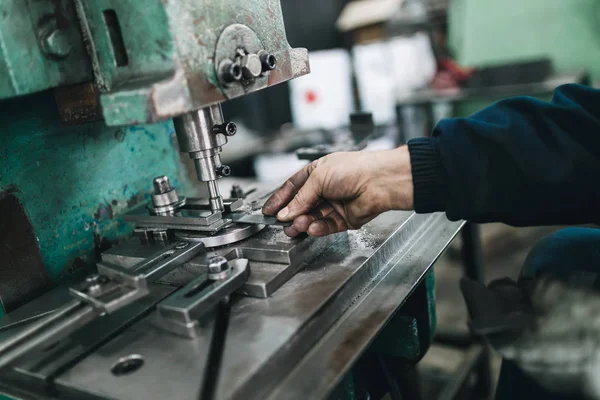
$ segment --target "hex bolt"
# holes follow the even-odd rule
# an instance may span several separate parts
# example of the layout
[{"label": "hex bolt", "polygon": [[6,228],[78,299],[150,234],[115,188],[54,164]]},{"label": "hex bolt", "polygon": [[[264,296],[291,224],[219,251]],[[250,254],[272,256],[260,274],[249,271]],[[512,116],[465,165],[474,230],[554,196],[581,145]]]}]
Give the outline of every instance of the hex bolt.
[{"label": "hex bolt", "polygon": [[230,60],[225,60],[221,62],[219,69],[219,76],[222,82],[226,84],[232,83],[238,81],[242,79],[242,67],[237,63]]},{"label": "hex bolt", "polygon": [[183,249],[187,248],[189,246],[189,242],[181,241],[176,244],[175,248],[180,250]]},{"label": "hex bolt", "polygon": [[208,269],[208,275],[209,279],[216,280],[220,280],[228,277],[231,268],[226,258],[221,256],[212,258],[209,262]]},{"label": "hex bolt", "polygon": [[275,56],[263,50],[263,51],[259,52],[259,56],[262,64],[262,71],[263,73],[271,71],[275,69],[277,64],[277,60]]},{"label": "hex bolt", "polygon": [[217,175],[218,175],[221,177],[226,177],[230,176],[231,172],[231,168],[228,166],[226,165],[222,165],[216,168],[216,170]]},{"label": "hex bolt", "polygon": [[222,124],[213,126],[213,130],[212,128],[213,133],[218,134],[223,134],[227,136],[234,136],[237,132],[237,126],[236,124],[232,122]]},{"label": "hex bolt", "polygon": [[65,30],[61,29],[51,29],[41,35],[41,47],[45,54],[52,57],[60,59],[64,59],[70,54],[72,50],[72,46],[69,40],[68,34]]},{"label": "hex bolt", "polygon": [[163,194],[168,192],[172,189],[171,187],[169,178],[166,176],[161,176],[154,178],[153,183],[155,194]]},{"label": "hex bolt", "polygon": [[252,80],[258,77],[262,74],[263,70],[262,63],[259,56],[256,54],[249,54],[242,57],[241,61],[242,73],[244,78],[248,80]]},{"label": "hex bolt", "polygon": [[240,185],[234,184],[232,186],[230,194],[231,194],[231,198],[236,198],[240,199],[244,197],[244,193]]}]

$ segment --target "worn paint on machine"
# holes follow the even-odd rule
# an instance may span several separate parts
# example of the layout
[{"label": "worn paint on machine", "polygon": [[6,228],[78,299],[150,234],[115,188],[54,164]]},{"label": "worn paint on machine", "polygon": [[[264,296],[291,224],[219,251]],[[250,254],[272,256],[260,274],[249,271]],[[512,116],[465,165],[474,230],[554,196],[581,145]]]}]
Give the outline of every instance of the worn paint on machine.
[{"label": "worn paint on machine", "polygon": [[172,144],[173,127],[171,121],[152,125],[117,128],[107,126],[101,122],[69,127],[62,127],[51,92],[42,93],[3,101],[0,114],[0,192],[12,187],[23,206],[33,227],[42,256],[52,279],[56,279],[93,263],[103,249],[132,232],[132,225],[124,222],[119,218],[123,213],[149,198],[152,187],[152,177],[167,174],[177,183],[178,155]]}]

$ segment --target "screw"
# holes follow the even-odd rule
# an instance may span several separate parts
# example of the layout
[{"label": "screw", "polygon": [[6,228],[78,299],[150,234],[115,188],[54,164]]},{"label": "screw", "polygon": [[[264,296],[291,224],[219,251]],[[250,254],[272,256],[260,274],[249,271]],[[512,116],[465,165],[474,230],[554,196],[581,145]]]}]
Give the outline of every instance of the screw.
[{"label": "screw", "polygon": [[275,56],[263,50],[259,52],[259,56],[261,61],[262,67],[262,73],[274,70],[276,67],[277,61]]},{"label": "screw", "polygon": [[219,133],[223,134],[227,136],[234,136],[237,132],[237,127],[235,123],[231,122],[227,123],[213,126],[213,133],[217,134]]},{"label": "screw", "polygon": [[227,59],[221,62],[219,69],[219,76],[222,81],[226,84],[241,80],[242,76],[242,68],[239,64]]},{"label": "screw", "polygon": [[189,242],[181,241],[177,243],[175,247],[177,249],[183,249],[189,246]]},{"label": "screw", "polygon": [[220,257],[215,257],[210,260],[208,267],[209,279],[217,280],[226,278],[228,276],[230,269],[230,265],[225,257],[219,256]]},{"label": "screw", "polygon": [[168,192],[171,191],[171,187],[169,178],[166,176],[162,176],[154,178],[153,183],[155,194],[163,194]]},{"label": "screw", "polygon": [[223,165],[216,168],[216,173],[221,177],[226,177],[230,176],[231,172],[231,168],[230,167],[226,165]]},{"label": "screw", "polygon": [[53,29],[42,35],[41,40],[41,45],[42,49],[46,54],[55,58],[63,59],[67,57],[72,50],[72,46],[69,40],[68,35],[66,31],[62,29]]},{"label": "screw", "polygon": [[241,62],[242,72],[245,79],[251,80],[258,77],[262,74],[263,70],[262,63],[260,57],[256,54],[249,54],[242,57]]},{"label": "screw", "polygon": [[237,198],[239,199],[244,197],[244,193],[240,186],[241,185],[233,184],[231,190],[231,198]]}]

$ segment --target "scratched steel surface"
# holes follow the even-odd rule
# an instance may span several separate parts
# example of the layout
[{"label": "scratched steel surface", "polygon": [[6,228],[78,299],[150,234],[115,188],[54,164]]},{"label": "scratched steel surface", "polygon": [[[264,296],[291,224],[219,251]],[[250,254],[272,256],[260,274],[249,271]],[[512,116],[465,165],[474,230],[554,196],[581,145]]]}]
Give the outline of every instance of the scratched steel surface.
[{"label": "scratched steel surface", "polygon": [[0,107],[0,192],[11,190],[23,205],[34,230],[43,259],[52,278],[56,279],[92,263],[102,250],[122,237],[131,233],[132,226],[118,218],[137,203],[148,200],[154,176],[168,174],[177,185],[178,155],[171,142],[173,130],[171,122],[145,126],[134,126],[126,128],[108,128],[102,122],[71,127],[61,127],[51,92],[43,92],[34,95],[2,101]]}]

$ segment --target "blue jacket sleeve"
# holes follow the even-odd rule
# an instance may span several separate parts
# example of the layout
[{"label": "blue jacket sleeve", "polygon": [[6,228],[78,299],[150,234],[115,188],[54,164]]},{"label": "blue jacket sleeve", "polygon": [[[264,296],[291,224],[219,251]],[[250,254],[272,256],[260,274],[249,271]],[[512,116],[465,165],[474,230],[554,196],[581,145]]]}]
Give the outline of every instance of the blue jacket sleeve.
[{"label": "blue jacket sleeve", "polygon": [[415,207],[417,212],[445,211],[450,220],[464,219],[474,222],[501,222],[517,226],[592,223],[600,222],[600,91],[580,85],[564,85],[555,91],[552,101],[548,103],[524,96],[501,101],[468,118],[443,120],[435,128],[432,137],[414,139],[409,142],[413,174]]}]

